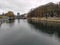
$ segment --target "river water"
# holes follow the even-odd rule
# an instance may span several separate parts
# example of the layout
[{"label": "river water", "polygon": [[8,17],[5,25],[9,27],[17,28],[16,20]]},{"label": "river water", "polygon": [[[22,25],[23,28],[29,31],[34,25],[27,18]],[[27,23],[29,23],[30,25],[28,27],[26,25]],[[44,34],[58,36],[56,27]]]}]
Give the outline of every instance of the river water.
[{"label": "river water", "polygon": [[[60,38],[59,35],[60,34],[59,31],[56,32],[56,30],[59,30],[60,29],[59,27],[60,27],[60,26],[56,27],[54,23],[54,26],[46,26],[45,23],[43,27],[43,24],[42,23],[40,23],[40,26],[38,24],[37,25],[33,23],[28,22],[27,20],[23,20],[23,19],[17,20],[17,19],[16,20],[0,21],[0,45],[60,45]],[[59,25],[59,24],[58,24]],[[48,31],[49,30],[49,31]]]}]

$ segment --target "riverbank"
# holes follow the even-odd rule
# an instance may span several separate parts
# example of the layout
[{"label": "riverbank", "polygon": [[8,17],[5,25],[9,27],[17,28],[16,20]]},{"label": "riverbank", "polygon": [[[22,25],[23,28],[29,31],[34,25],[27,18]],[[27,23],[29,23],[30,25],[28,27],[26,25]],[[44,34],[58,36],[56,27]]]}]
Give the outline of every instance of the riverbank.
[{"label": "riverbank", "polygon": [[60,18],[56,17],[52,17],[44,18],[46,17],[41,18],[37,18],[33,17],[32,19],[31,17],[31,20],[39,22],[39,21],[43,21],[52,22],[59,22],[60,24]]}]

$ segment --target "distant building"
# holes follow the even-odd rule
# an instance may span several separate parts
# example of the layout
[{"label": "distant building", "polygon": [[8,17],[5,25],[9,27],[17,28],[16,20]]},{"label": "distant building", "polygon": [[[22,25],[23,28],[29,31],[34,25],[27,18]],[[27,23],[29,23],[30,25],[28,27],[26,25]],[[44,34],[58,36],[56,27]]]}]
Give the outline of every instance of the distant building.
[{"label": "distant building", "polygon": [[27,15],[25,14],[20,15],[20,13],[17,13],[17,14],[16,18],[19,19],[26,19]]},{"label": "distant building", "polygon": [[20,13],[17,13],[17,16],[20,16]]},{"label": "distant building", "polygon": [[17,13],[17,14],[16,18],[19,19],[20,19],[20,13]]},{"label": "distant building", "polygon": [[26,19],[27,18],[27,14],[23,14],[20,16],[22,19]]}]

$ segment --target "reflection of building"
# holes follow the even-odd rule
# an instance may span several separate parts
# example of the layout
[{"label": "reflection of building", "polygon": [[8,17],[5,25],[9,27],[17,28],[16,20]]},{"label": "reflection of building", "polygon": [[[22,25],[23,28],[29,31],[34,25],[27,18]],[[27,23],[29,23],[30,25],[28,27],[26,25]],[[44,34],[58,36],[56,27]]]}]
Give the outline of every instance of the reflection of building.
[{"label": "reflection of building", "polygon": [[18,23],[20,23],[20,19],[18,19]]}]

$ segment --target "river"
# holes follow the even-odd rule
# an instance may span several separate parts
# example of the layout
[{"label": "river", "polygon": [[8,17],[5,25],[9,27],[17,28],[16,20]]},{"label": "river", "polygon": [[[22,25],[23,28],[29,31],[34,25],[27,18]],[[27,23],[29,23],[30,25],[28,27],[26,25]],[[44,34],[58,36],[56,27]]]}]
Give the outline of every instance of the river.
[{"label": "river", "polygon": [[[39,26],[39,28],[37,28],[38,27],[38,25],[32,24],[27,21],[27,20],[23,20],[23,19],[18,20],[16,19],[16,20],[0,21],[0,45],[60,45],[60,38],[57,33],[53,32],[56,27],[53,29],[53,27],[52,28],[53,30],[52,32],[50,31],[51,29],[47,26],[48,28],[46,29],[46,26],[45,27],[42,27],[42,24],[40,24],[41,26]],[[46,32],[45,30],[47,30]],[[49,28],[49,29],[48,29]],[[58,29],[58,28],[57,28]],[[45,29],[45,30],[44,29]],[[50,29],[50,30],[49,29]],[[48,31],[49,30],[49,31]],[[59,31],[58,32],[59,32]]]}]

